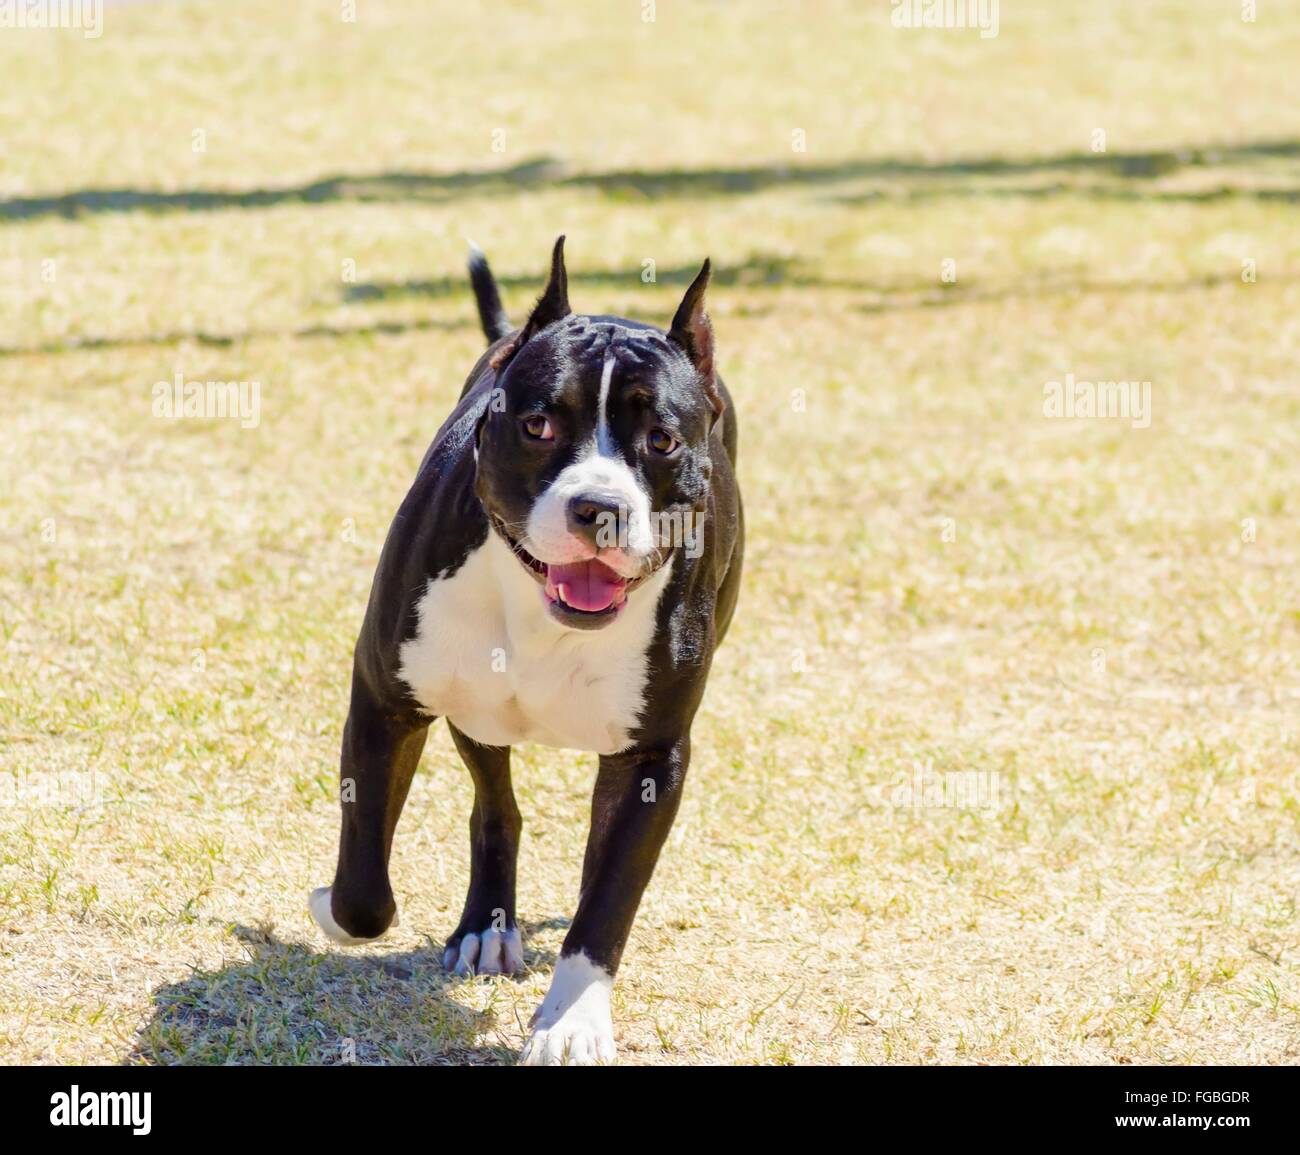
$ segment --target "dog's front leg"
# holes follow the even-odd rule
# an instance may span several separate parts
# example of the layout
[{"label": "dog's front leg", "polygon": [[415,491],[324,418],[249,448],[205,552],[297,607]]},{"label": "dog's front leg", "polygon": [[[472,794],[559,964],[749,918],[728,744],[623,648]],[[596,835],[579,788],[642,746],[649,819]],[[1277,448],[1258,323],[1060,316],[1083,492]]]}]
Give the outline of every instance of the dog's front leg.
[{"label": "dog's front leg", "polygon": [[591,823],[578,908],[560,955],[548,994],[532,1020],[534,1030],[520,1057],[525,1065],[608,1063],[616,1058],[609,1001],[612,984],[635,915],[677,811],[689,758],[689,738],[685,736],[665,747],[640,749],[601,758],[593,799]]},{"label": "dog's front leg", "polygon": [[394,831],[425,743],[428,723],[396,718],[379,707],[363,689],[354,683],[351,706],[344,730],[340,771],[342,822],[338,858],[333,886],[317,888],[310,897],[310,912],[326,935],[342,945],[352,945],[379,937],[396,921],[396,908],[389,879],[388,866]]}]

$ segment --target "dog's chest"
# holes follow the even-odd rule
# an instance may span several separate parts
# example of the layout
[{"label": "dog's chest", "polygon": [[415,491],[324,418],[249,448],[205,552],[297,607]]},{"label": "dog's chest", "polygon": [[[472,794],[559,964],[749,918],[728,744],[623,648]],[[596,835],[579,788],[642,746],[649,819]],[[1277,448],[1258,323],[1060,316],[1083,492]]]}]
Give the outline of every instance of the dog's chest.
[{"label": "dog's chest", "polygon": [[419,625],[416,635],[402,645],[400,675],[423,710],[447,718],[461,731],[480,743],[503,746],[529,742],[608,754],[627,748],[643,707],[650,646],[654,636],[656,609],[668,566],[634,594],[622,615],[601,631],[578,631],[562,628],[547,615],[538,586],[495,535],[491,535],[452,575],[430,579],[418,605]]}]

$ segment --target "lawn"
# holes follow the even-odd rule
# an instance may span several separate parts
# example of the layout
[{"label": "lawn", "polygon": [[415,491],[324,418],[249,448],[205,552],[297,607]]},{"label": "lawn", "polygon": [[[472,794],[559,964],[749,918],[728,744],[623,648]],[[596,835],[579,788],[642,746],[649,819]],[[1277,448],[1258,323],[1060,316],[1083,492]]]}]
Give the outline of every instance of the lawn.
[{"label": "lawn", "polygon": [[[686,800],[631,937],[614,995],[615,1030],[623,1063],[1252,1063],[1300,1061],[1300,112],[1294,99],[1300,11],[1264,2],[1250,24],[1235,1],[1076,4],[1005,0],[998,32],[896,29],[880,2],[356,4],[229,3],[110,4],[101,35],[0,29],[0,1002],[0,1062],[127,1063],[513,1063],[575,907],[594,758],[540,747],[515,751],[515,786],[525,823],[518,895],[529,973],[521,979],[450,980],[438,964],[467,887],[470,786],[444,727],[434,729],[397,834],[392,871],[402,924],[377,946],[332,949],[307,915],[308,891],[331,880],[338,833],[337,764],[352,647],[387,524],[483,343],[463,271],[467,235],[487,249],[517,319],[540,288],[552,239],[566,232],[574,308],[665,322],[704,255],[713,256],[718,363],[740,415],[748,542],[742,601],[696,723]],[[158,415],[154,385],[181,379],[258,382],[257,423]],[[1066,380],[1149,383],[1150,420],[1048,416],[1044,386]]]}]

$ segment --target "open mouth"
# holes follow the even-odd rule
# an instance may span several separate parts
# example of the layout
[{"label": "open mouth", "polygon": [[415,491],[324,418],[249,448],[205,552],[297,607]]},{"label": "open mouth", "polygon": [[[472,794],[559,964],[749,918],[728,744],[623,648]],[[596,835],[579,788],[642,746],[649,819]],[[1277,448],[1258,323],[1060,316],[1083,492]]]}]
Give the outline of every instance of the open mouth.
[{"label": "open mouth", "polygon": [[534,557],[506,532],[503,524],[494,517],[493,522],[496,529],[510,547],[521,564],[542,583],[547,601],[565,611],[591,617],[614,616],[626,601],[628,593],[642,583],[647,575],[632,579],[625,578],[609,566],[595,558],[565,564],[548,564]]},{"label": "open mouth", "polygon": [[545,593],[548,599],[569,609],[588,614],[598,614],[616,610],[626,599],[629,582],[599,560],[591,559],[574,563],[546,566]]}]

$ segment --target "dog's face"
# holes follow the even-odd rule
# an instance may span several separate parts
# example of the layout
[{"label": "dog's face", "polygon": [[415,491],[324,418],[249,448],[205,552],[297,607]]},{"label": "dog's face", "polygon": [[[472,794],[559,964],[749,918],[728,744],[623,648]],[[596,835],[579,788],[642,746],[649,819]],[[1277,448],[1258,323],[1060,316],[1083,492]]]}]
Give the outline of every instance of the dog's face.
[{"label": "dog's face", "polygon": [[534,576],[551,617],[570,628],[599,629],[612,622],[673,551],[698,545],[711,468],[708,439],[721,407],[713,376],[711,331],[702,306],[708,263],[685,296],[670,333],[611,317],[577,316],[569,313],[561,237],[556,246],[550,284],[526,326],[494,358],[499,380],[478,431],[476,491],[496,532],[508,541],[523,567]]}]

